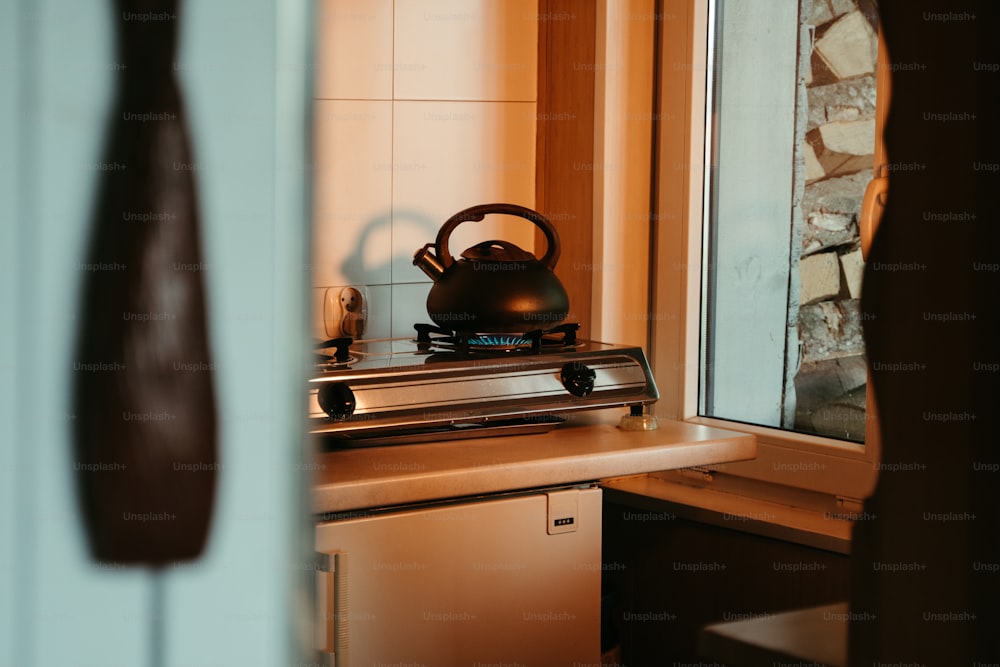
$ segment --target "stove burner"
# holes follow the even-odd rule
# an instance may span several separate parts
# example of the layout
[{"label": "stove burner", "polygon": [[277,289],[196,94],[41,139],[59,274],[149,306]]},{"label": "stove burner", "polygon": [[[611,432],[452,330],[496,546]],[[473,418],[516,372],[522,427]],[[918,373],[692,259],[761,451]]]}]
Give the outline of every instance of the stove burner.
[{"label": "stove burner", "polygon": [[502,352],[514,352],[518,351],[535,354],[556,349],[568,349],[580,346],[576,339],[577,323],[567,323],[548,329],[539,329],[517,334],[505,334],[453,331],[441,328],[434,325],[418,323],[414,325],[417,335],[418,346],[425,350],[435,347],[468,353],[474,353],[479,351]]},{"label": "stove burner", "polygon": [[351,355],[344,360],[338,360],[328,355],[317,354],[316,365],[318,371],[329,371],[347,368],[358,361],[358,357]]},{"label": "stove burner", "polygon": [[478,349],[510,349],[526,347],[532,345],[532,339],[517,335],[493,334],[486,334],[469,338],[467,342],[470,347]]}]

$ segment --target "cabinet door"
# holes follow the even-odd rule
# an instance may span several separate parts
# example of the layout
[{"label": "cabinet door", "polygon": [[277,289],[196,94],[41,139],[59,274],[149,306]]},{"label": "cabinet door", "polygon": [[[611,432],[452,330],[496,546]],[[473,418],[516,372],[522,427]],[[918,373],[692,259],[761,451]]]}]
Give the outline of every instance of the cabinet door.
[{"label": "cabinet door", "polygon": [[589,488],[556,491],[414,510],[319,525],[317,532],[317,551],[328,555],[329,571],[318,573],[319,594],[318,643],[327,653],[336,650],[337,666],[387,663],[573,665],[600,662],[601,489]]}]

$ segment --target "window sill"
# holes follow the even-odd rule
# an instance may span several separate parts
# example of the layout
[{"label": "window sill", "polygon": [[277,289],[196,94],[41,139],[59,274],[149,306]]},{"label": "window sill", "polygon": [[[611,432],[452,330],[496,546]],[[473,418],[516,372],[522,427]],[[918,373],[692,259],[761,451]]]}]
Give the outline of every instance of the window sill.
[{"label": "window sill", "polygon": [[715,471],[731,478],[741,477],[757,487],[744,495],[770,499],[776,489],[795,488],[806,494],[854,499],[856,504],[873,493],[880,468],[880,447],[876,438],[866,445],[777,429],[705,417],[688,417],[685,422],[754,435],[757,441],[757,454],[753,460],[712,466]]},{"label": "window sill", "polygon": [[680,518],[843,554],[850,554],[853,518],[860,518],[862,509],[855,507],[845,507],[833,496],[746,480],[735,479],[707,471],[690,469],[603,480],[602,484],[608,501],[657,512],[667,512]]}]

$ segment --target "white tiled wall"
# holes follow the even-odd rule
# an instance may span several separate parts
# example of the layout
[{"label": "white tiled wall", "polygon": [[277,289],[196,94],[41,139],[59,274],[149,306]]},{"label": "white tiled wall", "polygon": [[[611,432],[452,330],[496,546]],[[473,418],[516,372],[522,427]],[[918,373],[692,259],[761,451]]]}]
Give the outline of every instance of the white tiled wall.
[{"label": "white tiled wall", "polygon": [[365,284],[386,284],[391,282],[390,268],[384,251],[391,236],[393,103],[389,101],[345,100],[320,100],[316,105],[314,208],[314,285],[344,285],[344,280]]},{"label": "white tiled wall", "polygon": [[429,100],[467,100],[536,101],[537,0],[395,0],[395,67],[394,94],[396,99]]},{"label": "white tiled wall", "polygon": [[316,52],[318,69],[316,83],[316,96],[320,99],[347,99],[388,100],[392,99],[393,67],[393,0],[318,0],[318,18]]},{"label": "white tiled wall", "polygon": [[[438,229],[450,216],[469,206],[496,201],[534,206],[537,30],[537,0],[319,0],[317,35],[314,285],[319,288],[348,285],[365,285],[369,301],[367,338],[411,335],[413,322],[428,322],[424,303],[431,282],[411,263],[414,251],[435,239]],[[460,225],[450,243],[453,256],[477,242],[497,237],[509,240],[530,251],[534,249],[534,227],[520,218],[489,216],[484,222]],[[317,337],[328,334],[317,311]]]}]

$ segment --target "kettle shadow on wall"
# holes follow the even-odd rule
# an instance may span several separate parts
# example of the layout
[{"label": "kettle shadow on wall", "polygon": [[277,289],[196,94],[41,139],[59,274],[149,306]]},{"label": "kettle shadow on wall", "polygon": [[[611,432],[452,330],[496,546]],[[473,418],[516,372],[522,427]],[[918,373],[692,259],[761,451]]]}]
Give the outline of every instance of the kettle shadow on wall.
[{"label": "kettle shadow on wall", "polygon": [[[416,280],[400,280],[398,275],[404,266],[412,269],[414,278],[425,279],[418,269],[412,266],[412,251],[405,254],[402,250],[393,256],[391,244],[381,247],[370,247],[379,232],[390,231],[390,239],[393,226],[403,223],[416,228],[418,232],[417,238],[429,237],[433,239],[439,225],[424,213],[411,209],[395,210],[371,218],[364,224],[353,252],[349,253],[339,268],[341,273],[349,284],[365,284],[371,275],[388,275],[387,285],[399,282],[416,282]],[[368,257],[375,258],[370,266]],[[420,245],[415,243],[413,251]]]},{"label": "kettle shadow on wall", "polygon": [[[412,264],[412,255],[425,238],[433,235],[436,225],[426,213],[412,209],[396,210],[369,217],[356,235],[354,245],[337,252],[339,262],[335,268],[346,289],[335,295],[328,294],[322,300],[324,331],[327,338],[345,335],[355,338],[383,338],[409,334],[409,324],[427,318],[424,306],[428,284],[425,276]],[[355,295],[359,303],[349,305],[345,300],[345,292]],[[414,239],[411,245],[405,239]]]}]

